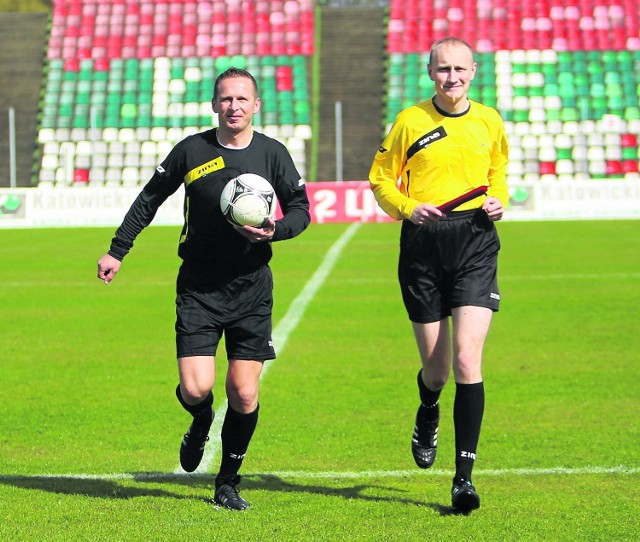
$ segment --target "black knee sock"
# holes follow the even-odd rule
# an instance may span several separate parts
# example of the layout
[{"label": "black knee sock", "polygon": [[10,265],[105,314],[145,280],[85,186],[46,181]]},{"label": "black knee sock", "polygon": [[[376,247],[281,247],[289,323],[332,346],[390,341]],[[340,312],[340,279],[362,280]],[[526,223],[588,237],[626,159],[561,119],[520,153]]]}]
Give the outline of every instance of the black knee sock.
[{"label": "black knee sock", "polygon": [[454,403],[454,418],[456,457],[455,463],[456,469],[456,478],[463,478],[470,480],[475,459],[483,415],[485,399],[483,382],[471,384],[464,384],[456,383],[456,393]]},{"label": "black knee sock", "polygon": [[439,398],[442,390],[433,391],[427,388],[422,379],[422,370],[420,370],[417,376],[417,380],[421,402],[420,411],[420,415],[431,421],[435,421],[439,419]]},{"label": "black knee sock", "polygon": [[237,474],[241,466],[258,421],[259,406],[252,412],[247,414],[239,413],[228,407],[221,432],[222,452],[221,465],[216,480],[216,484],[222,483],[224,479]]},{"label": "black knee sock", "polygon": [[195,405],[190,405],[185,402],[180,391],[180,385],[178,385],[176,389],[176,396],[182,407],[196,419],[204,424],[208,423],[210,425],[213,420],[213,412],[212,407],[214,399],[211,390],[209,393],[201,402]]}]

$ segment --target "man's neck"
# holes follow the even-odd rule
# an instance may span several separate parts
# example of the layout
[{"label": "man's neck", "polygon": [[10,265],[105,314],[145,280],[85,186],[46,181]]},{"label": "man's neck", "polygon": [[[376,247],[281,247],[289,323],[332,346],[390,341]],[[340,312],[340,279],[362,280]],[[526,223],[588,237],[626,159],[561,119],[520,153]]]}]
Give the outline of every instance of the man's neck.
[{"label": "man's neck", "polygon": [[253,135],[253,130],[250,128],[241,132],[233,132],[223,131],[218,128],[216,134],[219,143],[225,147],[234,148],[246,148],[251,143]]},{"label": "man's neck", "polygon": [[456,114],[463,113],[469,109],[470,103],[467,97],[461,99],[457,101],[453,102],[442,99],[440,96],[436,95],[434,98],[434,102],[437,107],[443,111],[450,114]]}]

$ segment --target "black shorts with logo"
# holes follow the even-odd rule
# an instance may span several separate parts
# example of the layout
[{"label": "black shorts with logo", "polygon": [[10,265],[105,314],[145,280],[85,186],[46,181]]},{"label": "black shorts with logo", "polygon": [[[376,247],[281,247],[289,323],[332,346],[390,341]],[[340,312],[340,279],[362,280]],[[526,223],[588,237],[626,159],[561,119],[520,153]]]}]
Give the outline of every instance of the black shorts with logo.
[{"label": "black shorts with logo", "polygon": [[398,275],[403,299],[410,321],[417,323],[435,322],[450,316],[453,308],[469,305],[485,307],[498,312],[500,299],[497,281],[497,261],[500,243],[494,223],[490,221],[482,209],[452,212],[438,222],[418,226],[407,220],[402,223]]},{"label": "black shorts with logo", "polygon": [[224,279],[217,277],[212,280],[208,274],[191,268],[184,262],[180,268],[177,280],[176,311],[176,339],[177,357],[196,356],[214,356],[224,332],[226,349],[228,359],[242,359],[263,361],[276,358],[272,340],[273,277],[269,266],[263,266],[254,271],[235,277]]}]

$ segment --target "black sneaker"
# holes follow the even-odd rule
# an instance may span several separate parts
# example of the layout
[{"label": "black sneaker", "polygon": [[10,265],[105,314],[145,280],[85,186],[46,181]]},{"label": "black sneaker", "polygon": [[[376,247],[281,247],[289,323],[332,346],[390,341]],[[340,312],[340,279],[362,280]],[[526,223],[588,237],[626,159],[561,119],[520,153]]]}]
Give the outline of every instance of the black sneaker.
[{"label": "black sneaker", "polygon": [[430,468],[435,461],[437,449],[438,437],[439,414],[437,411],[435,419],[431,420],[426,419],[424,415],[424,407],[421,405],[416,415],[416,419],[411,444],[414,460],[418,467],[425,469]]},{"label": "black sneaker", "polygon": [[250,504],[243,498],[239,494],[237,486],[240,482],[241,478],[239,475],[235,475],[216,482],[216,487],[214,497],[215,504],[231,510],[245,510],[250,508]]},{"label": "black sneaker", "polygon": [[183,439],[181,443],[180,452],[180,463],[183,469],[187,472],[194,472],[199,465],[203,457],[205,445],[209,439],[208,435],[211,424],[194,419]]},{"label": "black sneaker", "polygon": [[468,512],[480,508],[480,498],[470,480],[454,478],[451,494],[452,496],[452,507],[456,510],[462,512]]}]

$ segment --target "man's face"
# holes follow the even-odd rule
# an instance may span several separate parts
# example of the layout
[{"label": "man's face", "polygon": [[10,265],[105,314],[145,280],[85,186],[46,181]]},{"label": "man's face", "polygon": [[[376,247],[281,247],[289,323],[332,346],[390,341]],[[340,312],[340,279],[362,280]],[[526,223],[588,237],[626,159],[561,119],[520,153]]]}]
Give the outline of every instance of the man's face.
[{"label": "man's face", "polygon": [[428,69],[430,78],[434,81],[436,94],[439,98],[439,105],[444,106],[448,104],[452,106],[459,103],[466,105],[466,101],[470,83],[474,79],[476,72],[476,64],[473,60],[472,52],[466,46],[459,44],[443,44],[433,51]]},{"label": "man's face", "polygon": [[251,127],[252,116],[260,110],[260,99],[257,97],[253,83],[248,77],[229,77],[221,80],[218,84],[218,90],[216,98],[212,101],[213,111],[218,115],[219,129],[230,132],[239,133]]}]

